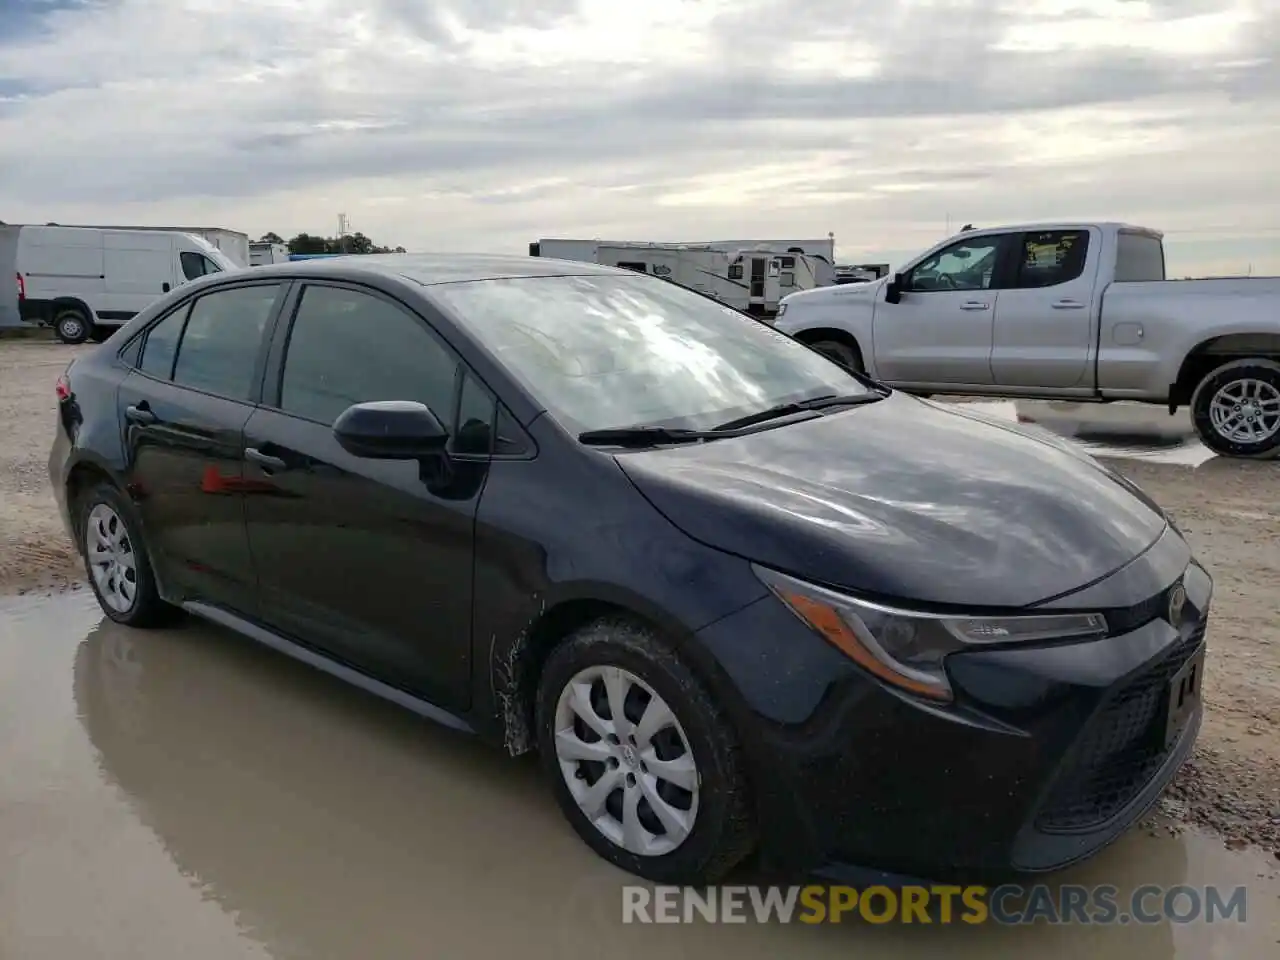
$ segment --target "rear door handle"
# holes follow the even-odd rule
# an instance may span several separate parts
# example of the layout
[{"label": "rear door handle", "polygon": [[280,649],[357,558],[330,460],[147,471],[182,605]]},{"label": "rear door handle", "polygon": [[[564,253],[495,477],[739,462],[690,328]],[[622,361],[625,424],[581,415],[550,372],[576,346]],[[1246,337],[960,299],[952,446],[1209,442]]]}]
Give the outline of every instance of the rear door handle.
[{"label": "rear door handle", "polygon": [[1083,302],[1071,299],[1063,299],[1052,303],[1053,309],[1083,309],[1085,305]]},{"label": "rear door handle", "polygon": [[990,306],[988,302],[978,301],[969,301],[962,303],[960,309],[965,310],[987,310]]},{"label": "rear door handle", "polygon": [[244,450],[245,458],[256,463],[266,472],[282,472],[288,470],[288,464],[283,459],[267,454],[256,448],[250,447]]},{"label": "rear door handle", "polygon": [[150,425],[158,422],[158,418],[156,414],[152,412],[144,401],[136,405],[130,405],[126,407],[126,418],[131,422],[140,425]]}]

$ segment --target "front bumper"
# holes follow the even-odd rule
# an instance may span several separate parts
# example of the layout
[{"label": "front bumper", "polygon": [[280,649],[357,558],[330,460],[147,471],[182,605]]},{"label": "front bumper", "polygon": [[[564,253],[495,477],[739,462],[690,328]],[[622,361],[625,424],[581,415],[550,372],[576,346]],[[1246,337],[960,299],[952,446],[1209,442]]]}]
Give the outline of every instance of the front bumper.
[{"label": "front bumper", "polygon": [[[923,703],[872,680],[813,634],[771,597],[702,631],[703,640],[727,664],[742,698],[739,720],[759,802],[763,866],[790,873],[805,871],[856,882],[871,875],[942,881],[979,882],[1055,870],[1091,856],[1121,835],[1150,808],[1193,748],[1202,715],[1198,704],[1175,741],[1165,746],[1166,689],[1177,671],[1203,649],[1212,584],[1207,574],[1194,564],[1177,569],[1156,593],[1131,606],[1139,623],[1121,635],[1089,642],[965,652],[947,660],[957,702],[946,707]],[[734,667],[753,644],[787,650],[765,678]],[[1188,556],[1182,539],[1171,533],[1143,561],[1149,572],[1168,568],[1169,559]],[[1161,616],[1169,587],[1183,582],[1189,599],[1177,626]],[[1130,570],[1123,576],[1131,583],[1145,580]]]}]

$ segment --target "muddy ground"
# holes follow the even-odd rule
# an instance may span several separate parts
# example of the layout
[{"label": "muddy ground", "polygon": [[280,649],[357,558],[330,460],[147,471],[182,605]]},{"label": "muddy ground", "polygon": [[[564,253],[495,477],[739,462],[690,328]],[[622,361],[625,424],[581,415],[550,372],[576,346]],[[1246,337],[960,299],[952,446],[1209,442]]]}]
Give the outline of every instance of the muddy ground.
[{"label": "muddy ground", "polygon": [[[1117,457],[1108,461],[1138,483],[1171,512],[1216,580],[1215,604],[1209,634],[1211,658],[1205,681],[1206,717],[1196,754],[1167,794],[1161,806],[1173,820],[1200,825],[1221,834],[1228,846],[1256,845],[1280,859],[1280,463],[1251,463],[1212,458],[1195,467]],[[0,340],[0,498],[0,593],[79,590],[83,584],[82,566],[62,528],[48,485],[46,461],[55,421],[55,381],[72,357],[92,347],[69,348],[58,344]]]}]

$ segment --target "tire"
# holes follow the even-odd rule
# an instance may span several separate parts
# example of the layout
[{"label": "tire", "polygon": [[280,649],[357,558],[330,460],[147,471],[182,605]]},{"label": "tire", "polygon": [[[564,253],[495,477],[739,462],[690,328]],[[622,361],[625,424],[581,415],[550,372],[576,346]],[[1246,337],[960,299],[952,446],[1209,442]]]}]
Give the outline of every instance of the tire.
[{"label": "tire", "polygon": [[865,373],[861,354],[857,347],[842,341],[832,340],[819,340],[809,344],[811,348],[847,369],[857,373]]},{"label": "tire", "polygon": [[[89,583],[104,613],[115,622],[138,628],[157,626],[171,621],[177,610],[161,599],[136,514],[127,500],[113,485],[104,482],[92,488],[79,498],[76,509],[78,546],[83,557]],[[113,589],[96,560],[95,542],[105,545],[116,561],[116,575],[133,584],[132,596],[128,596],[128,590]],[[127,566],[126,556],[132,556],[132,569]]]},{"label": "tire", "polygon": [[[1262,358],[1251,358],[1227,362],[1207,374],[1196,387],[1190,403],[1193,424],[1200,439],[1209,449],[1223,456],[1253,459],[1269,459],[1280,455],[1280,363]],[[1232,430],[1238,423],[1230,418],[1237,412],[1247,419],[1237,426],[1255,431],[1252,437]]]},{"label": "tire", "polygon": [[53,325],[57,337],[64,343],[72,345],[81,344],[88,340],[91,334],[93,326],[79,307],[67,307],[59,310],[54,316]]},{"label": "tire", "polygon": [[[734,730],[693,672],[654,631],[624,619],[604,618],[576,631],[552,652],[540,676],[536,714],[540,758],[561,810],[584,842],[603,858],[621,869],[654,882],[687,885],[714,884],[754,850],[756,839],[754,811],[741,750]],[[595,705],[608,712],[605,678],[594,673],[632,681],[625,716],[639,746],[629,752],[626,736],[614,747],[579,719],[584,713],[568,708],[572,683],[591,679],[587,708],[606,731],[613,728],[611,719],[595,711]],[[571,778],[580,794],[611,774],[617,781],[595,822],[589,818],[568,785]],[[636,821],[646,828],[642,836],[649,850],[629,849],[622,844],[626,796],[636,797]],[[568,759],[556,749],[566,740],[557,736],[557,729],[573,731],[579,745],[612,758],[606,763]],[[657,796],[691,828],[684,836],[661,827],[648,796]],[[657,726],[647,734],[637,721],[656,694],[675,721]],[[666,761],[694,790],[681,790],[653,772],[655,764]]]}]

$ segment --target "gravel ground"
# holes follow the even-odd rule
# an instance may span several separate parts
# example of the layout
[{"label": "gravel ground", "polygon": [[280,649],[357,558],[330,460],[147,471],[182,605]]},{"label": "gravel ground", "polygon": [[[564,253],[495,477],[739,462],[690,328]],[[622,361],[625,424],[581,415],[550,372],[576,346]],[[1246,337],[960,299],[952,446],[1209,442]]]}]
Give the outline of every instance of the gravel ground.
[{"label": "gravel ground", "polygon": [[[1280,856],[1280,464],[1215,459],[1195,468],[1121,459],[1109,461],[1145,489],[1173,514],[1217,582],[1209,639],[1211,653],[1205,683],[1206,716],[1197,752],[1162,801],[1162,810],[1175,820],[1211,828],[1231,847],[1255,845]],[[0,593],[80,589],[84,579],[81,564],[62,528],[48,486],[46,461],[55,421],[54,382],[72,357],[88,348],[27,341],[0,341],[0,408],[7,413],[0,426]]]}]

